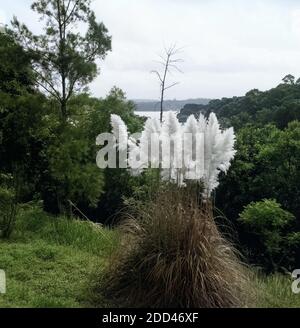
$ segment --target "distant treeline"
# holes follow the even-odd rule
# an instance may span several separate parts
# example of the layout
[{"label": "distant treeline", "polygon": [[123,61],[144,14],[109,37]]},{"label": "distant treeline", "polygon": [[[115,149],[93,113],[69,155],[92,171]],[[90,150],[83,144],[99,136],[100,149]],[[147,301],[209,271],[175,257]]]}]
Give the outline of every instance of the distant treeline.
[{"label": "distant treeline", "polygon": [[212,100],[207,104],[186,104],[181,110],[178,116],[181,121],[185,121],[190,114],[199,115],[200,112],[207,115],[211,112],[215,112],[224,126],[234,126],[235,129],[239,129],[246,124],[251,123],[261,126],[269,123],[273,123],[280,129],[286,128],[289,122],[300,119],[300,84],[287,81],[276,87],[264,92],[254,89],[250,91],[244,96]]},{"label": "distant treeline", "polygon": [[[202,98],[196,98],[198,99],[177,100],[176,99],[172,100],[165,100],[164,103],[164,109],[167,110],[179,110],[184,106],[187,104],[199,104],[206,105],[209,103],[210,99]],[[136,105],[136,110],[139,111],[159,111],[160,109],[160,104],[159,100],[133,100],[133,101]]]}]

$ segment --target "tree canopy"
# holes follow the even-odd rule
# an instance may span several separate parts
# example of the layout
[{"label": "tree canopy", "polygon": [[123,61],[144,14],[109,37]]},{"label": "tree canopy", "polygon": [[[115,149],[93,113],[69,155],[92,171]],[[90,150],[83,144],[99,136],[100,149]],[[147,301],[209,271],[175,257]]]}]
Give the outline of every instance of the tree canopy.
[{"label": "tree canopy", "polygon": [[[108,30],[102,22],[97,23],[95,14],[90,7],[90,0],[40,0],[33,3],[31,7],[33,11],[40,15],[42,23],[44,23],[43,34],[37,35],[33,34],[26,25],[20,23],[15,16],[12,24],[14,28],[14,32],[17,39],[27,52],[31,53],[33,57],[32,63],[35,74],[36,81],[41,88],[59,102],[62,118],[64,120],[68,119],[69,113],[67,104],[73,95],[83,90],[98,75],[96,59],[104,59],[108,51],[111,50],[111,38],[108,34]],[[81,34],[82,29],[87,31]],[[83,25],[87,25],[86,29]]]}]

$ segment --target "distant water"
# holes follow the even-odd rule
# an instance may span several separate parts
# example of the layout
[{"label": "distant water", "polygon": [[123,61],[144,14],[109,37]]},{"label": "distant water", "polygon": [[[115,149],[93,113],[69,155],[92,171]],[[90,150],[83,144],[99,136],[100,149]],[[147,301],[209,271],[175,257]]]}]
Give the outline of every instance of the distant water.
[{"label": "distant water", "polygon": [[[159,119],[160,117],[160,111],[135,111],[135,114],[139,116],[149,117],[151,118],[155,118]],[[179,111],[173,111],[176,113]],[[166,112],[165,110],[164,115]]]}]

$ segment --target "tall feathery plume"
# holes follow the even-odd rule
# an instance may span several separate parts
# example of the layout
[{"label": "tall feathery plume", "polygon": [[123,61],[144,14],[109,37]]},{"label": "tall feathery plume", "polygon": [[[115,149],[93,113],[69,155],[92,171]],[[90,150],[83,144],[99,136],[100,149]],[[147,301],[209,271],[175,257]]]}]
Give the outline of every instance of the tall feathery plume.
[{"label": "tall feathery plume", "polygon": [[[180,124],[175,113],[170,111],[166,113],[165,119],[161,124],[157,119],[149,118],[145,123],[144,128],[139,139],[135,139],[131,136],[128,136],[127,126],[118,115],[111,115],[111,123],[113,133],[117,140],[119,149],[124,150],[128,148],[129,165],[131,174],[138,175],[151,165],[157,168],[159,167],[162,180],[169,181],[183,187],[186,180],[194,180],[203,182],[205,190],[204,193],[206,197],[210,197],[211,193],[218,185],[218,176],[221,171],[226,173],[235,154],[234,146],[235,138],[233,127],[222,131],[216,116],[214,113],[210,113],[208,121],[201,113],[196,121],[193,115],[189,116],[185,124]],[[193,142],[183,149],[187,133]],[[204,140],[203,143],[197,143],[197,137],[201,134]],[[154,153],[153,141],[155,140],[158,151]],[[137,157],[140,157],[137,166],[133,167]],[[200,158],[196,158],[196,152],[204,155]],[[191,160],[184,160],[185,156]],[[203,170],[198,169],[203,166]]]},{"label": "tall feathery plume", "polygon": [[[160,125],[156,120],[148,119],[139,140],[129,141],[129,157],[136,152],[140,152],[142,159],[136,172],[141,173],[144,165],[150,164],[146,155],[149,151],[152,134],[158,134],[160,143],[167,145],[158,156],[159,172],[163,179],[177,185],[159,186],[145,204],[134,206],[134,216],[127,220],[123,227],[123,240],[106,273],[101,273],[101,296],[105,296],[122,306],[133,307],[141,307],[224,308],[244,306],[249,297],[248,279],[244,265],[240,262],[233,247],[222,236],[214,220],[213,203],[209,198],[213,190],[218,184],[218,174],[222,171],[226,172],[234,155],[234,134],[232,128],[222,132],[215,114],[211,113],[207,121],[202,114],[197,120],[191,115],[185,124],[180,124],[174,113],[166,113],[164,121]],[[198,187],[193,184],[185,184],[187,180],[201,181],[205,187],[204,199],[199,200]],[[186,150],[181,146],[187,132],[191,138]],[[202,164],[204,168],[202,174],[192,177],[192,173]],[[187,151],[188,161],[180,163],[183,151]],[[197,150],[201,155],[200,159],[197,154],[194,161],[193,153]],[[197,142],[197,134],[201,135],[201,143]],[[170,150],[170,137],[173,142]]]},{"label": "tall feathery plume", "polygon": [[166,162],[166,158],[169,165],[169,167],[165,167],[165,165],[161,165],[163,166],[161,173],[162,180],[166,180],[175,183],[179,185],[183,184],[183,176],[181,168],[182,164],[182,127],[173,111],[168,111],[165,116],[165,119],[162,124],[160,140],[163,146],[163,143],[166,147],[162,149],[163,152],[161,156],[162,157],[162,161]]},{"label": "tall feathery plume", "polygon": [[128,141],[128,134],[127,127],[125,123],[121,118],[120,116],[113,114],[111,114],[111,120],[112,132],[118,143],[118,146],[119,150],[125,150],[127,149]]},{"label": "tall feathery plume", "polygon": [[190,115],[187,120],[183,127],[184,135],[183,134],[184,142],[184,172],[185,178],[201,179],[203,174],[199,175],[200,171],[198,169],[201,165],[200,161],[204,158],[197,158],[197,151],[200,151],[200,155],[203,149],[197,148],[203,146],[198,144],[198,139],[200,135],[204,133],[204,128],[203,131],[199,129],[199,124],[194,115]]},{"label": "tall feathery plume", "polygon": [[205,170],[204,183],[206,190],[207,196],[210,196],[211,192],[219,185],[218,178],[220,171],[226,172],[230,165],[230,160],[234,157],[235,153],[234,146],[235,139],[233,129],[228,129],[222,132],[215,114],[211,113],[209,117],[205,133]]}]

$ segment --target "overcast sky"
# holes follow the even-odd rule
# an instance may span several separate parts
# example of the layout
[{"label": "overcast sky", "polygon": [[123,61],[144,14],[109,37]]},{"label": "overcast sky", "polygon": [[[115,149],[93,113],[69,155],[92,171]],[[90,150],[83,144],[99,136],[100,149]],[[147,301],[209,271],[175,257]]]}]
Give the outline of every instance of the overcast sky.
[{"label": "overcast sky", "polygon": [[[124,90],[129,98],[148,98],[155,99],[159,97],[159,86],[156,78],[150,71],[159,67],[155,62],[157,55],[162,52],[163,47],[175,43],[184,48],[181,57],[185,60],[180,66],[184,73],[176,73],[170,77],[170,82],[180,81],[179,85],[169,90],[166,97],[180,99],[201,97],[216,98],[245,94],[250,89],[257,88],[264,90],[276,86],[287,73],[300,77],[300,0],[123,0],[94,0],[93,7],[99,20],[103,21],[112,36],[113,44],[113,51],[109,53],[105,61],[100,63],[101,74],[91,86],[92,93],[96,96],[105,96],[112,86],[116,85]],[[30,8],[31,0],[0,0],[0,22],[9,23],[14,14],[32,29],[38,31],[40,22]]]}]

